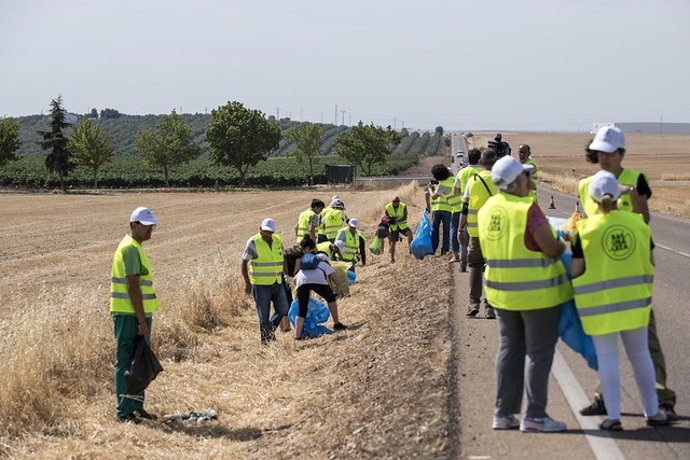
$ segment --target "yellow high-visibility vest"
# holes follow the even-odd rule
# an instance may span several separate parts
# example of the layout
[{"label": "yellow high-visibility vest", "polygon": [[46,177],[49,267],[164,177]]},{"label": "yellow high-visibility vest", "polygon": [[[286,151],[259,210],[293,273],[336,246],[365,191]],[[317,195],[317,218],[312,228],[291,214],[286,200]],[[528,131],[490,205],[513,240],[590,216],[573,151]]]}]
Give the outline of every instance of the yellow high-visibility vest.
[{"label": "yellow high-visibility vest", "polygon": [[455,177],[458,179],[459,184],[461,200],[464,198],[464,193],[468,182],[471,177],[475,174],[481,172],[481,166],[477,165],[468,165],[460,170]]},{"label": "yellow high-visibility vest", "polygon": [[496,195],[496,188],[491,178],[491,171],[484,170],[471,176],[469,180],[469,197],[467,221],[467,228],[468,234],[472,237],[479,237],[477,218],[479,211],[491,196]]},{"label": "yellow high-visibility vest", "polygon": [[528,249],[524,242],[528,212],[534,201],[529,197],[520,197],[506,193],[500,193],[490,198],[478,212],[479,240],[486,264],[484,288],[487,301],[491,306],[502,309],[520,311],[541,309],[557,306],[573,297],[572,288],[561,260],[549,258],[542,252]]},{"label": "yellow high-visibility vest", "polygon": [[253,285],[272,285],[275,283],[282,283],[284,258],[281,248],[281,238],[273,233],[272,238],[271,246],[262,238],[260,232],[252,237],[257,253],[258,257],[249,261],[249,271],[250,283]]},{"label": "yellow high-visibility vest", "polygon": [[[580,180],[578,188],[580,203],[587,216],[589,217],[600,212],[597,204],[591,197],[589,193],[589,185],[592,176]],[[618,184],[636,187],[641,173],[637,171],[629,169],[623,169],[617,178]],[[622,194],[617,201],[617,206],[619,210],[629,211],[633,212],[632,200],[629,194]]]},{"label": "yellow high-visibility vest", "polygon": [[327,255],[329,259],[332,259],[333,253],[332,255],[331,245],[332,243],[325,241],[326,242],[319,243],[316,245],[317,253],[323,253]]},{"label": "yellow high-visibility vest", "polygon": [[395,219],[395,224],[389,224],[389,231],[395,231],[401,230],[403,231],[409,228],[406,220],[402,220],[405,213],[406,203],[400,202],[397,208],[393,207],[392,203],[388,203],[385,208],[386,215]]},{"label": "yellow high-visibility vest", "polygon": [[359,248],[359,236],[357,232],[353,235],[350,231],[348,226],[340,229],[337,234],[336,240],[344,240],[344,247],[341,253],[341,259],[344,261],[352,261],[354,260]]},{"label": "yellow high-visibility vest", "polygon": [[134,314],[135,311],[128,292],[128,284],[123,261],[123,254],[131,247],[135,247],[139,254],[142,267],[144,273],[140,274],[140,287],[142,295],[143,309],[146,314],[150,314],[156,311],[159,307],[159,301],[156,296],[153,284],[153,272],[149,261],[140,244],[129,235],[125,235],[115,252],[113,259],[111,273],[110,313],[127,313]]},{"label": "yellow high-visibility vest", "polygon": [[326,213],[322,212],[320,229],[319,234],[325,235],[327,239],[331,240],[335,238],[338,232],[342,227],[344,222],[342,209],[331,208]]},{"label": "yellow high-visibility vest", "polygon": [[539,171],[540,170],[539,166],[535,161],[530,158],[529,158],[522,164],[527,165],[533,165],[534,169],[533,170],[530,174],[530,178],[534,184],[535,185],[537,184]]},{"label": "yellow high-visibility vest", "polygon": [[652,287],[655,269],[650,260],[650,228],[645,223],[641,215],[619,210],[614,210],[606,214],[598,213],[577,222],[578,233],[582,246],[585,264],[585,272],[572,280],[576,305],[585,333],[592,335],[599,335],[648,326],[652,300]]},{"label": "yellow high-visibility vest", "polygon": [[439,189],[445,193],[441,193],[445,197],[449,212],[460,212],[462,209],[463,194],[461,193],[456,194],[454,190],[455,179],[452,175],[446,179],[440,182],[437,188],[437,194]]},{"label": "yellow high-visibility vest", "polygon": [[[314,216],[319,216],[310,208],[300,213],[298,220],[298,224],[296,240],[297,244],[301,242],[305,234],[310,234],[311,222]],[[318,230],[318,219],[315,228],[315,235]]]}]

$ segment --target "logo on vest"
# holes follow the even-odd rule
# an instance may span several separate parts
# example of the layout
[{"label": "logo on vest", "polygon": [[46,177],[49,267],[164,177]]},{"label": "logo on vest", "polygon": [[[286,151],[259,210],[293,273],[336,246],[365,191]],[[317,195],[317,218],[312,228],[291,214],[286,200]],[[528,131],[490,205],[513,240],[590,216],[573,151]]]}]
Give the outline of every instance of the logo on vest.
[{"label": "logo on vest", "polygon": [[505,209],[496,206],[489,215],[489,221],[486,227],[486,235],[480,235],[490,240],[497,240],[501,238],[506,234],[508,227],[508,217]]},{"label": "logo on vest", "polygon": [[625,227],[618,225],[616,225],[611,227],[606,231],[602,240],[602,246],[605,254],[610,258],[617,261],[623,261],[630,257],[634,252],[636,245],[636,241],[633,233]]}]

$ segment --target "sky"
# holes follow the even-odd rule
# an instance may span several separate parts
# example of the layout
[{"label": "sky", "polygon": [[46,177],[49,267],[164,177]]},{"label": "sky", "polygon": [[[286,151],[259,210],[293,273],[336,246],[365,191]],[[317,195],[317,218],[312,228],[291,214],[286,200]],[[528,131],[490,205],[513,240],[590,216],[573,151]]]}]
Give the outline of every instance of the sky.
[{"label": "sky", "polygon": [[370,123],[420,129],[479,130],[589,131],[593,122],[690,122],[690,0],[477,0],[473,1],[305,0],[117,0],[0,0],[0,117],[48,113],[50,100],[62,94],[65,109],[78,114],[110,107],[127,114],[194,113],[205,113],[234,100],[248,107],[295,120],[334,123],[336,103],[339,124]]}]

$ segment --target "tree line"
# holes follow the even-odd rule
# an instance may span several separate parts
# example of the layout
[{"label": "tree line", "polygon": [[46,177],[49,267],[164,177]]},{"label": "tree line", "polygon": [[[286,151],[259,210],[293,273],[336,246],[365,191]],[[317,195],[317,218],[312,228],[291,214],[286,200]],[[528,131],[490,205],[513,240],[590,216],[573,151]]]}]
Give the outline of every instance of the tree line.
[{"label": "tree line", "polygon": [[[234,168],[238,172],[240,184],[244,184],[248,171],[270,155],[280,151],[295,158],[308,171],[309,185],[314,183],[314,161],[324,152],[324,144],[328,143],[333,152],[356,166],[366,175],[370,175],[374,166],[382,164],[398,147],[408,132],[398,133],[389,126],[385,128],[361,122],[351,128],[339,127],[327,130],[321,125],[313,123],[290,123],[284,135],[281,131],[285,121],[266,116],[262,111],[246,108],[241,102],[233,101],[213,110],[204,134],[203,147],[207,149],[209,158],[216,165]],[[119,118],[121,114],[113,109],[101,110],[100,123],[95,108],[72,127],[69,137],[65,132],[71,126],[67,119],[61,95],[52,100],[47,129],[37,131],[40,137],[39,146],[46,151],[45,164],[48,171],[57,174],[61,188],[67,190],[69,174],[78,166],[87,168],[91,171],[94,187],[98,187],[99,170],[111,161],[117,148],[101,125],[104,120]],[[146,166],[162,171],[165,185],[168,186],[171,169],[188,163],[201,155],[202,149],[198,127],[194,131],[174,110],[151,127],[142,129],[134,136],[133,142],[137,153],[141,155]],[[4,117],[0,122],[0,166],[17,159],[16,151],[21,147],[18,121]],[[442,135],[442,127],[437,127],[434,138]],[[285,148],[285,142],[290,142],[290,149]]]}]

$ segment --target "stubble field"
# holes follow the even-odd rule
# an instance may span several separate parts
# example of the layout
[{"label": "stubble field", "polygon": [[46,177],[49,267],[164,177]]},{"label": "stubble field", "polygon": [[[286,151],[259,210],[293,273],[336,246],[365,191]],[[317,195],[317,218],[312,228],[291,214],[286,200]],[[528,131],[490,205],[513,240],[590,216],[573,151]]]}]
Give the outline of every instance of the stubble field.
[{"label": "stubble field", "polygon": [[[157,458],[179,456],[245,458],[273,456],[356,457],[439,456],[446,448],[446,367],[449,354],[445,321],[450,290],[442,283],[427,283],[435,276],[433,260],[415,261],[404,248],[397,264],[389,265],[387,256],[369,257],[351,290],[351,296],[340,301],[341,319],[353,327],[347,331],[305,342],[295,342],[290,334],[279,334],[277,343],[267,348],[260,347],[254,303],[245,295],[239,271],[241,251],[264,217],[273,217],[288,246],[297,216],[315,196],[327,200],[337,192],[346,203],[348,215],[359,219],[369,236],[394,191],[409,203],[413,222],[419,218],[424,195],[412,184],[393,191],[329,189],[282,191],[240,191],[232,193],[175,193],[63,195],[0,194],[0,269],[2,276],[0,323],[0,356],[6,368],[0,375],[0,456],[40,458],[138,456]],[[156,288],[162,307],[153,322],[153,344],[166,369],[147,391],[147,409],[160,415],[210,408],[219,412],[219,420],[192,427],[151,422],[136,426],[115,423],[112,372],[114,346],[108,309],[110,266],[114,249],[126,231],[129,213],[140,204],[151,208],[160,222],[145,248],[153,265]]]}]

